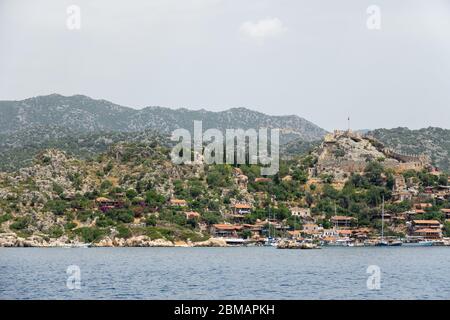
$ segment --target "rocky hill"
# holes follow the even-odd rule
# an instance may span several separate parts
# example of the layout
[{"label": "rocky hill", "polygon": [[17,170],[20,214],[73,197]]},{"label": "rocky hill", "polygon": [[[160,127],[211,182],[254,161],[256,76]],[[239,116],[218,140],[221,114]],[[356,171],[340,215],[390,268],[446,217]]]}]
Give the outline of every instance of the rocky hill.
[{"label": "rocky hill", "polygon": [[326,135],[321,145],[315,149],[312,154],[316,157],[317,161],[313,171],[314,176],[329,175],[338,180],[344,180],[355,173],[363,173],[369,162],[378,162],[386,169],[390,169],[398,173],[410,170],[419,171],[430,168],[431,161],[427,156],[419,154],[415,155],[409,154],[404,154],[387,147],[375,138],[371,136],[349,131],[335,131],[334,133]]}]

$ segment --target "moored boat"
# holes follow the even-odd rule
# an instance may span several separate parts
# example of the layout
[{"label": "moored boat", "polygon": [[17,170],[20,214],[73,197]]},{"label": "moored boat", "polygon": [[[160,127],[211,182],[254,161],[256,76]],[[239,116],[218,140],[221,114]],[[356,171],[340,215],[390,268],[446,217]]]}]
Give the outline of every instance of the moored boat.
[{"label": "moored boat", "polygon": [[425,246],[423,247],[434,246],[433,241],[427,240],[421,240],[423,241],[413,242],[405,243],[406,246],[417,246],[415,247],[421,246],[419,247]]}]

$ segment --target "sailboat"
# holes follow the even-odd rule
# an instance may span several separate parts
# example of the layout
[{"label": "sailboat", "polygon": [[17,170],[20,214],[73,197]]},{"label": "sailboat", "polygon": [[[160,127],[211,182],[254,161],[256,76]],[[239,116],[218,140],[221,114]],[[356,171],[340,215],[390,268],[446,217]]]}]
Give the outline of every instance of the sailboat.
[{"label": "sailboat", "polygon": [[377,246],[401,246],[403,242],[399,241],[395,241],[389,242],[384,239],[384,220],[385,206],[385,202],[384,197],[383,195],[382,212],[382,219],[381,236],[381,240],[374,245]]},{"label": "sailboat", "polygon": [[276,246],[276,242],[274,238],[271,237],[271,226],[270,222],[271,216],[271,209],[269,205],[269,209],[268,226],[268,235],[267,240],[264,244],[264,246],[266,246],[271,247]]}]

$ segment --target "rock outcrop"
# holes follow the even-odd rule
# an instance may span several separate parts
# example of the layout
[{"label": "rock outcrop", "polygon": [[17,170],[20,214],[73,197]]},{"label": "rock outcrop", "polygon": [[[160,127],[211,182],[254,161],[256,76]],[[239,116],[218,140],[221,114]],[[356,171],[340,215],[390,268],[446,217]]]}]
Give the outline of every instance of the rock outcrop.
[{"label": "rock outcrop", "polygon": [[227,245],[226,241],[224,239],[216,238],[211,238],[205,241],[193,243],[193,246],[196,247],[226,247]]}]

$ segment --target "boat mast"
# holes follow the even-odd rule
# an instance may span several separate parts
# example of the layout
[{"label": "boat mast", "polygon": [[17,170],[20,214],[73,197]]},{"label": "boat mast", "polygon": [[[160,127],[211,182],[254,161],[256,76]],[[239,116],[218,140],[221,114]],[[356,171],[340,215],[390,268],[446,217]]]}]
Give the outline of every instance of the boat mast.
[{"label": "boat mast", "polygon": [[381,242],[385,241],[384,240],[384,209],[385,207],[384,196],[383,194],[382,210],[382,223],[381,238]]}]

